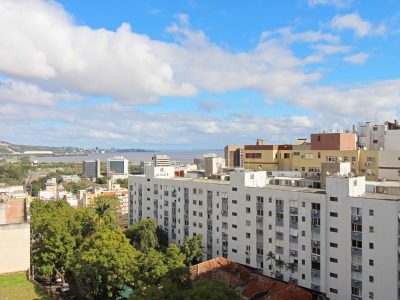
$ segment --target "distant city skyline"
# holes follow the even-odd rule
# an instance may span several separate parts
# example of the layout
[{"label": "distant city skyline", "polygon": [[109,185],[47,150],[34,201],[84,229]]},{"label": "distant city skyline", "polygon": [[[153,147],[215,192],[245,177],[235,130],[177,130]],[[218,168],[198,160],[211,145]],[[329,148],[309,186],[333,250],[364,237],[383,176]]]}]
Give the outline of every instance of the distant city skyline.
[{"label": "distant city skyline", "polygon": [[1,0],[0,5],[0,105],[0,140],[21,144],[110,148],[189,149],[223,148],[227,144],[253,144],[256,138],[263,138],[266,143],[291,143],[297,138],[309,138],[311,132],[333,129],[351,129],[351,125],[366,121],[381,122],[399,117],[400,92],[399,61],[400,39],[400,3],[396,1],[323,0],[247,1],[205,1],[193,0],[168,2],[160,1],[85,1]]}]

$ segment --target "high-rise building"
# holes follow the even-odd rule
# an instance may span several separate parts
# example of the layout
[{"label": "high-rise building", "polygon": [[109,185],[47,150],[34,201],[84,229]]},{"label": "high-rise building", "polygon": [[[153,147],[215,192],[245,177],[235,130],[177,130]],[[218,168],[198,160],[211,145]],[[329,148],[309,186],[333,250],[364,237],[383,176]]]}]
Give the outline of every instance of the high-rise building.
[{"label": "high-rise building", "polygon": [[152,161],[154,166],[159,167],[166,166],[170,166],[171,164],[170,158],[166,155],[158,154],[152,157]]},{"label": "high-rise building", "polygon": [[100,160],[98,159],[94,160],[87,160],[83,161],[83,178],[92,178],[90,179],[98,178],[101,176],[100,171]]},{"label": "high-rise building", "polygon": [[108,159],[107,164],[107,173],[108,175],[112,174],[117,175],[128,175],[128,160],[123,158],[122,156],[116,156],[112,158],[110,158]]},{"label": "high-rise building", "polygon": [[[167,232],[170,241],[182,245],[185,236],[202,235],[206,254],[204,259],[222,256],[257,269],[264,274],[324,293],[331,299],[399,299],[400,239],[400,195],[366,192],[365,176],[356,176],[349,172],[339,172],[352,168],[348,161],[345,168],[338,168],[339,173],[326,177],[326,190],[298,186],[301,178],[294,179],[282,177],[277,180],[269,176],[266,171],[238,171],[230,173],[230,181],[180,178],[162,167],[148,167],[144,175],[129,175],[129,225],[142,219],[155,218],[160,226]],[[282,267],[277,262],[293,263],[295,267],[289,271]],[[378,191],[377,185],[388,184],[376,182],[372,189]],[[275,185],[276,181],[283,185]]]},{"label": "high-rise building", "polygon": [[210,153],[206,155],[204,155],[204,177],[208,177],[214,174],[221,173],[225,167],[225,159],[221,157],[219,157],[215,154],[214,153]]}]

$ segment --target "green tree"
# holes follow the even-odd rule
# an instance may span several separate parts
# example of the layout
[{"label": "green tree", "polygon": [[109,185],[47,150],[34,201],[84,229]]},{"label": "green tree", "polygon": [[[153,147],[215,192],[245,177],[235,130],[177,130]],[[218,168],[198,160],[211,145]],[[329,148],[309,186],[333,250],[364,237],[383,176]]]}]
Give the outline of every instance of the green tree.
[{"label": "green tree", "polygon": [[267,254],[267,259],[266,259],[269,263],[271,267],[271,275],[274,275],[275,273],[274,265],[276,260],[276,255],[271,251],[270,250]]},{"label": "green tree", "polygon": [[98,232],[84,241],[80,247],[74,253],[68,263],[68,267],[72,271],[80,285],[85,289],[87,288],[90,295],[94,299],[102,299],[115,298],[124,285],[131,284],[134,278],[132,274],[137,274],[136,260],[138,255],[137,251],[131,246],[128,240],[120,229],[113,230],[105,229]]},{"label": "green tree", "polygon": [[123,188],[128,188],[128,180],[127,178],[125,179],[120,178],[116,180],[117,185],[118,184]]},{"label": "green tree", "polygon": [[107,178],[105,177],[100,177],[96,179],[96,183],[99,184],[107,184]]},{"label": "green tree", "polygon": [[63,281],[65,274],[67,261],[72,254],[77,244],[82,238],[81,233],[82,229],[81,225],[76,219],[74,209],[66,202],[62,200],[52,201],[44,204],[41,200],[36,200],[31,203],[32,237],[34,238],[32,246],[32,263],[35,267],[35,269],[39,275],[46,276],[59,275]]},{"label": "green tree", "polygon": [[157,233],[157,223],[155,219],[147,219],[145,220],[141,220],[126,229],[125,233],[131,242],[134,247],[140,251],[146,253],[152,248],[157,248],[159,244]]},{"label": "green tree", "polygon": [[210,300],[239,300],[240,296],[234,291],[229,288],[222,283],[218,281],[212,281],[206,279],[194,284],[192,289],[190,289],[184,292],[184,300],[203,300],[205,299]]},{"label": "green tree", "polygon": [[106,226],[110,227],[114,227],[116,224],[119,206],[119,202],[116,196],[98,196],[93,206],[96,213],[97,219],[97,224],[99,228]]},{"label": "green tree", "polygon": [[202,246],[202,236],[201,234],[191,237],[185,236],[183,245],[182,246],[182,251],[185,256],[185,264],[188,266],[199,263],[202,259],[205,253],[204,249]]}]

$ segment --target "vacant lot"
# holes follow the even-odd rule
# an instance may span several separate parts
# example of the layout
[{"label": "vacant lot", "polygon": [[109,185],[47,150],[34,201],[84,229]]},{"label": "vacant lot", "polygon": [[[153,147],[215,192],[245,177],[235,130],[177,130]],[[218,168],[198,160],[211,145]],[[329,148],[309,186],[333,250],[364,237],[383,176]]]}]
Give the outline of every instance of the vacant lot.
[{"label": "vacant lot", "polygon": [[49,300],[50,298],[41,290],[30,282],[27,280],[25,271],[20,273],[17,273],[4,275],[0,275],[0,300],[31,300],[36,299]]}]

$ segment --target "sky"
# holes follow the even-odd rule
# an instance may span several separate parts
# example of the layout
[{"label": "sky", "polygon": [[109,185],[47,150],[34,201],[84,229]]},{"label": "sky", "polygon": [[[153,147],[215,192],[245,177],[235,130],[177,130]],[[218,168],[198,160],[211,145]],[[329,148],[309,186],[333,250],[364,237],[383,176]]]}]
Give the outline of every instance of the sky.
[{"label": "sky", "polygon": [[311,132],[351,129],[352,125],[367,121],[378,122],[395,119],[399,116],[400,94],[400,0],[282,0],[278,1],[144,0],[71,0],[55,1],[33,0],[0,0],[0,140],[21,144],[61,146],[166,149],[220,149],[229,144],[254,144],[257,138],[263,138],[266,143],[290,143],[299,138],[308,138]]}]

